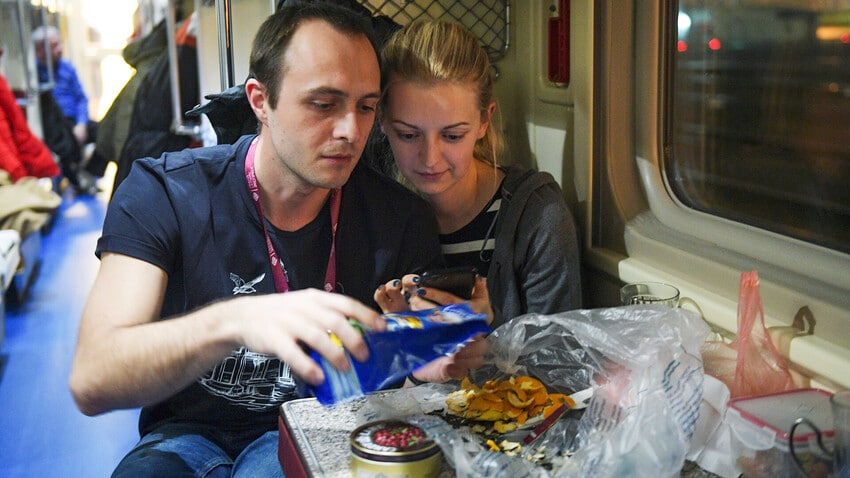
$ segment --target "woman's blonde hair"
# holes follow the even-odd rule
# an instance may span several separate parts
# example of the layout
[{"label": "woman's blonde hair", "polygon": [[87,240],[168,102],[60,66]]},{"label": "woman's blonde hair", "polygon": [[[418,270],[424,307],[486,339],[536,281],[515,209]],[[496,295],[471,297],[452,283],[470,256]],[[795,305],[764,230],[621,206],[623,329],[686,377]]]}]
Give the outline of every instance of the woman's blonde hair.
[{"label": "woman's blonde hair", "polygon": [[[384,95],[381,101],[381,109],[386,107],[387,85],[397,81],[410,81],[428,85],[444,81],[462,84],[474,84],[477,94],[478,106],[483,118],[493,100],[493,79],[488,55],[475,37],[463,26],[453,21],[420,19],[413,22],[396,32],[386,43],[381,53],[382,69],[382,89]],[[473,152],[474,158],[495,166],[504,146],[503,135],[490,118],[490,124],[484,137],[477,141]]]}]

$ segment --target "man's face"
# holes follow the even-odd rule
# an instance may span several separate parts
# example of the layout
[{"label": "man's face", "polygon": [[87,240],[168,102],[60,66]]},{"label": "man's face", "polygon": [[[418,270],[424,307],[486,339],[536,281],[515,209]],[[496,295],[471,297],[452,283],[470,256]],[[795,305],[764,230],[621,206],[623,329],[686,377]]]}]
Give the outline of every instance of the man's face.
[{"label": "man's face", "polygon": [[350,37],[338,32],[323,21],[309,20],[300,25],[293,36],[284,58],[284,67],[277,105],[265,104],[263,108],[263,134],[269,137],[275,158],[287,175],[292,173],[300,186],[316,187],[329,189],[342,186],[346,182],[360,157],[374,121],[376,105],[380,94],[380,75],[377,57],[368,39],[364,36]]},{"label": "man's face", "polygon": [[[62,46],[61,41],[56,35],[49,35],[47,40],[50,48],[51,58],[54,63],[61,58],[62,52]],[[46,55],[44,46],[44,42],[36,42],[35,46],[37,59],[42,62],[46,61]]]}]

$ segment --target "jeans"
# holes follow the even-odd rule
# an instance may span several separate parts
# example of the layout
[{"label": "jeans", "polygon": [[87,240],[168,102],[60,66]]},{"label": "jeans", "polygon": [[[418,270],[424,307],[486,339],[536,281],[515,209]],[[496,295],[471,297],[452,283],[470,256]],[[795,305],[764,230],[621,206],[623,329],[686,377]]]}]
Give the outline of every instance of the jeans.
[{"label": "jeans", "polygon": [[201,435],[189,427],[177,425],[165,425],[143,437],[131,452],[124,457],[112,475],[113,478],[174,477],[212,478],[283,478],[283,473],[277,455],[278,431],[269,431],[247,446],[234,460],[221,448],[208,438]]}]

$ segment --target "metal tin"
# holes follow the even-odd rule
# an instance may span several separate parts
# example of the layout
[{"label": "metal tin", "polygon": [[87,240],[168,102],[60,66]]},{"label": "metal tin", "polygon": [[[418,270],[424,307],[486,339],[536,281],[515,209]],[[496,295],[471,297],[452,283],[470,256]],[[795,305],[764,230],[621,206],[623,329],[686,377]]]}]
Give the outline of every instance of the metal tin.
[{"label": "metal tin", "polygon": [[368,423],[357,428],[350,435],[352,475],[356,478],[378,477],[397,478],[431,478],[439,475],[442,461],[442,454],[435,442],[427,437],[421,428],[400,420],[382,420]]}]

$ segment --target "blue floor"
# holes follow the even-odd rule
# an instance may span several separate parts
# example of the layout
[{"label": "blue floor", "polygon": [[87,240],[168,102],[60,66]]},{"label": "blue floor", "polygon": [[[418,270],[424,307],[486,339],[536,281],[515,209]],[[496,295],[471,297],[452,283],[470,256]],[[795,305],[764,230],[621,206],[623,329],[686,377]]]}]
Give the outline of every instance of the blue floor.
[{"label": "blue floor", "polygon": [[108,477],[121,458],[138,439],[137,428],[138,410],[116,411],[93,418],[83,415],[76,408],[66,386],[81,312],[98,267],[98,261],[93,253],[105,213],[106,193],[100,193],[95,197],[65,197],[54,224],[42,241],[42,268],[25,303],[10,306],[6,314],[6,335],[0,354],[5,365],[0,376],[0,474],[3,478],[60,476],[67,477]]}]

